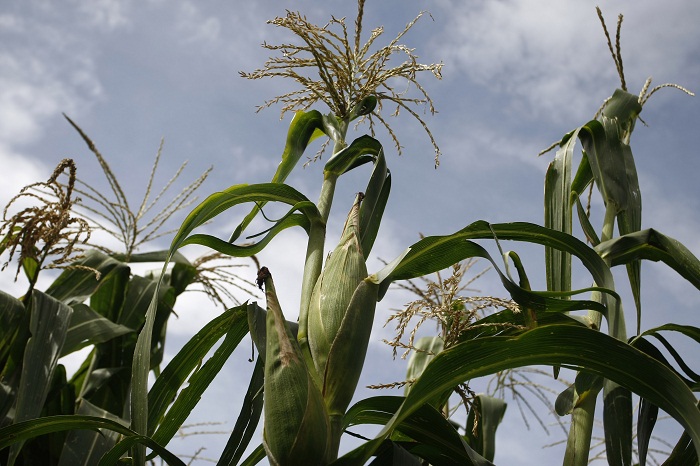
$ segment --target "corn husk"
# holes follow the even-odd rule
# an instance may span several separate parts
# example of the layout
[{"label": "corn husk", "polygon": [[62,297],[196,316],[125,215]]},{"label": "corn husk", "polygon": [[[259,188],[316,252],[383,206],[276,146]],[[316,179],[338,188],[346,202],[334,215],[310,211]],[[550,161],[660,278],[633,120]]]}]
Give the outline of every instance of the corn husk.
[{"label": "corn husk", "polygon": [[361,196],[359,194],[347,220],[339,243],[328,259],[313,291],[308,316],[308,341],[315,367],[322,381],[323,393],[330,415],[342,415],[347,407],[355,390],[362,368],[373,320],[377,294],[377,285],[365,280],[368,275],[364,257],[360,243],[359,214]]},{"label": "corn husk", "polygon": [[264,387],[264,445],[270,464],[283,466],[308,464],[323,465],[328,463],[330,436],[329,418],[321,392],[313,380],[305,362],[298,344],[285,320],[278,301],[271,276],[266,276],[264,280],[267,300],[265,374]]}]

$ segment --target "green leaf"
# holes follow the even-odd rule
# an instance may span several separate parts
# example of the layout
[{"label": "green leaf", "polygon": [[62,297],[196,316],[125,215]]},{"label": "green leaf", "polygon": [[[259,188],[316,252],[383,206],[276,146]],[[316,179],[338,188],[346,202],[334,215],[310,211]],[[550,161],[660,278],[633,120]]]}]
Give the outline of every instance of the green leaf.
[{"label": "green leaf", "polygon": [[97,466],[110,466],[118,463],[121,457],[130,449],[137,445],[143,444],[153,450],[154,454],[161,457],[169,466],[187,466],[177,456],[170,452],[159,444],[146,436],[140,435],[132,435],[121,440],[114,448],[104,455]]},{"label": "green leaf", "polygon": [[[107,451],[115,445],[120,436],[119,432],[105,429],[99,430],[74,429],[69,431],[62,449],[59,462],[59,466],[78,466],[82,465],[87,466],[97,464],[100,459]],[[92,404],[85,399],[81,399],[76,414],[82,416],[88,416],[109,419],[125,426],[129,423],[115,415],[103,409]]]},{"label": "green leaf", "polygon": [[[639,231],[641,227],[642,202],[637,173],[629,142],[629,137],[634,126],[634,122],[642,107],[637,97],[624,91],[618,89],[607,103],[602,115],[596,120],[591,121],[581,128],[580,137],[590,163],[595,180],[606,206],[611,203],[615,206],[619,232],[623,235]],[[639,330],[641,318],[640,262],[636,260],[626,264],[637,312],[637,321]]]},{"label": "green leaf", "polygon": [[[568,234],[572,234],[572,213],[570,200],[571,196],[571,176],[573,153],[579,130],[576,130],[573,134],[561,147],[557,152],[553,161],[549,164],[545,178],[544,210],[545,216],[544,226]],[[547,285],[548,291],[569,291],[571,287],[571,254],[546,245],[545,254]]]},{"label": "green leaf", "polygon": [[[407,366],[406,380],[415,380],[421,375],[429,363],[437,354],[443,350],[444,346],[444,340],[439,336],[433,336],[431,337],[421,337],[414,345],[416,350],[411,353]],[[428,402],[433,406],[438,409],[442,407],[453,390],[450,390]],[[411,385],[406,385],[404,392],[406,395],[410,391]]]},{"label": "green leaf", "polygon": [[70,322],[64,345],[60,356],[64,356],[91,344],[103,343],[111,339],[133,331],[133,329],[115,323],[97,313],[88,306],[84,304],[76,304],[72,306],[73,312]]},{"label": "green leaf", "polygon": [[[637,433],[637,438],[639,466],[645,466],[649,443],[652,433],[654,427],[658,418],[658,414],[659,410],[657,406],[643,398],[640,401],[638,412]],[[635,347],[646,353],[670,367],[663,354],[652,344],[641,336],[634,339],[633,344]]]},{"label": "green leaf", "polygon": [[230,187],[223,191],[212,194],[195,208],[184,221],[171,244],[171,253],[183,246],[191,243],[186,239],[194,229],[202,225],[228,209],[242,203],[255,203],[259,205],[269,202],[281,202],[292,206],[304,214],[311,224],[323,222],[316,206],[302,194],[290,186],[280,183],[263,183],[251,185],[237,185]]},{"label": "green leaf", "polygon": [[[316,138],[323,135],[323,117],[321,113],[315,110],[307,112],[298,111],[295,115],[290,125],[284,150],[282,155],[282,159],[275,174],[272,179],[271,183],[283,183],[295,167],[305,150],[308,144]],[[230,243],[234,242],[241,234],[254,218],[268,200],[260,200],[258,204],[254,207],[232,234],[229,240]]]},{"label": "green leaf", "polygon": [[697,451],[694,447],[693,442],[690,436],[687,432],[684,431],[669,457],[661,466],[698,466],[698,455]]},{"label": "green leaf", "polygon": [[175,398],[192,373],[199,368],[204,358],[217,341],[225,334],[238,326],[242,325],[242,311],[245,305],[228,310],[208,323],[187,342],[178,353],[168,364],[154,383],[148,395],[148,404],[149,408],[148,419],[148,432],[152,435],[155,430],[162,422],[168,407]]},{"label": "green leaf", "polygon": [[[127,266],[117,266],[101,277],[98,288],[91,294],[89,302],[91,308],[99,314],[113,322],[123,324],[123,320],[121,320],[121,312],[123,307],[127,289],[131,275],[131,269]],[[130,328],[138,328],[135,326]]]},{"label": "green leaf", "polygon": [[[31,296],[30,338],[27,343],[22,364],[22,369],[15,408],[14,422],[17,423],[38,417],[46,399],[54,371],[57,365],[66,336],[73,309],[44,293],[34,290]],[[8,464],[13,465],[23,443],[15,443],[10,450]]]},{"label": "green leaf", "polygon": [[[392,281],[413,278],[444,269],[468,257],[481,257],[490,261],[494,266],[504,286],[519,305],[536,310],[550,308],[562,309],[569,304],[560,299],[549,298],[557,293],[530,292],[521,288],[499,270],[495,262],[482,247],[468,240],[473,239],[486,239],[513,240],[545,245],[570,253],[580,259],[591,275],[603,294],[604,307],[598,303],[586,302],[585,307],[580,307],[581,302],[570,306],[580,309],[593,309],[604,313],[607,307],[609,333],[614,336],[624,332],[624,317],[621,310],[619,297],[614,293],[614,282],[609,268],[596,252],[581,241],[570,235],[533,224],[521,222],[498,224],[490,224],[484,221],[478,221],[451,235],[426,237],[416,243],[400,256],[370,278],[380,284],[379,298],[381,299]],[[573,294],[577,292],[559,294],[558,296]]]},{"label": "green leaf", "polygon": [[622,387],[609,381],[605,381],[606,387],[604,398],[603,420],[605,433],[606,455],[609,466],[628,466],[632,464],[632,429],[633,425],[632,412],[632,402],[630,390]]},{"label": "green leaf", "polygon": [[[495,456],[496,448],[496,431],[504,416],[507,406],[504,400],[483,394],[478,394],[474,400],[474,404],[470,410],[466,425],[466,436],[470,445],[481,455],[488,461],[493,461]],[[475,423],[475,418],[478,412],[477,431],[476,437],[471,428]]]},{"label": "green leaf", "polygon": [[113,254],[110,256],[122,262],[137,263],[143,263],[152,262],[161,263],[167,261],[185,265],[191,265],[191,262],[183,255],[177,252],[169,259],[169,250],[161,250],[157,251],[152,251],[132,254],[128,257],[124,254]]},{"label": "green leaf", "polygon": [[615,238],[600,244],[595,249],[603,258],[610,259],[613,265],[627,264],[639,259],[643,259],[655,261],[661,261],[673,269],[694,286],[700,290],[700,261],[680,242],[653,229],[647,229]]},{"label": "green leaf", "polygon": [[228,465],[237,464],[248,446],[258,424],[262,413],[263,405],[264,359],[262,355],[257,358],[249,386],[244,397],[239,416],[228,441],[217,464]]},{"label": "green leaf", "polygon": [[[491,462],[482,457],[466,444],[450,422],[446,419],[433,407],[427,404],[422,406],[396,426],[395,434],[399,433],[407,438],[412,439],[423,445],[437,447],[456,464],[484,466],[491,465]],[[391,420],[404,401],[405,397],[379,396],[365,399],[358,402],[348,410],[343,420],[343,428],[348,429],[356,425],[367,424],[383,425]],[[344,464],[345,459],[341,458],[335,464]],[[396,436],[397,441],[400,436]]]},{"label": "green leaf", "polygon": [[345,455],[337,465],[361,465],[391,432],[404,420],[437,394],[459,382],[492,374],[507,369],[532,365],[557,365],[577,370],[585,370],[620,384],[656,404],[678,421],[693,439],[696,449],[700,449],[700,412],[697,408],[694,394],[674,372],[661,363],[623,342],[595,330],[569,325],[542,325],[514,337],[508,336],[486,337],[457,344],[442,352],[433,360],[416,383],[400,408],[375,439]]},{"label": "green leaf", "polygon": [[[75,268],[64,270],[51,284],[47,289],[45,293],[69,305],[83,302],[93,294],[102,281],[97,280],[94,273],[88,270]],[[86,253],[86,257],[74,264],[97,270],[103,278],[116,267],[128,269],[128,266],[103,253],[96,250],[91,250]]]},{"label": "green leaf", "polygon": [[382,146],[379,141],[367,135],[363,135],[356,139],[348,146],[337,152],[329,159],[324,168],[324,172],[325,176],[332,175],[339,176],[353,168],[357,159],[364,155],[368,154],[377,157],[382,151]]},{"label": "green leaf", "polygon": [[[228,324],[224,340],[211,357],[189,377],[187,386],[179,394],[151,437],[158,443],[164,445],[168,443],[177,432],[201,398],[203,393],[214,379],[247,332],[248,326],[246,317],[245,304],[232,309],[225,322]],[[183,375],[185,371],[180,370],[178,374]],[[193,358],[188,358],[190,365]],[[185,366],[184,361],[179,361],[183,364],[180,367]],[[200,361],[204,354],[200,354]]]},{"label": "green leaf", "polygon": [[117,432],[126,436],[137,434],[121,423],[110,419],[92,416],[73,414],[75,415],[63,415],[43,417],[17,423],[0,429],[0,450],[8,447],[18,442],[22,442],[38,436],[61,431],[86,429],[97,431],[101,429],[106,429]]},{"label": "green leaf", "polygon": [[258,463],[264,459],[266,455],[264,448],[261,443],[239,466],[252,466]]},{"label": "green leaf", "polygon": [[361,247],[365,258],[369,257],[372,248],[380,227],[381,221],[388,199],[391,187],[391,176],[387,167],[384,153],[380,150],[374,162],[374,167],[365,192],[365,196],[360,209],[360,237]]},{"label": "green leaf", "polygon": [[[267,234],[259,241],[251,244],[241,245],[236,245],[207,234],[194,234],[189,236],[182,245],[195,244],[202,245],[226,255],[234,257],[249,257],[262,251],[277,234],[289,228],[296,226],[302,226],[308,233],[310,226],[308,218],[303,215],[297,214],[289,215],[289,214],[276,222],[273,227],[267,230]],[[292,211],[296,210],[295,206]]]},{"label": "green leaf", "polygon": [[28,337],[27,320],[28,315],[22,302],[12,296],[0,291],[0,374],[3,380],[9,377],[18,363],[25,346]]}]

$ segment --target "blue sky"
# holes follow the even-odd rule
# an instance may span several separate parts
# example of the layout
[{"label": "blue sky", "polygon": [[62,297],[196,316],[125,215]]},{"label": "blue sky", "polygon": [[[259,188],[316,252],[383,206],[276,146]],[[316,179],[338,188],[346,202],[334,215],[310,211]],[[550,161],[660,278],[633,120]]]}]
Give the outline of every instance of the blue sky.
[{"label": "blue sky", "polygon": [[[247,81],[237,74],[261,67],[268,53],[259,46],[264,41],[274,44],[292,40],[286,31],[264,23],[288,9],[300,10],[313,22],[324,24],[331,16],[355,18],[354,2],[273,1],[235,2],[74,0],[60,4],[46,0],[9,1],[0,6],[0,163],[8,170],[0,187],[0,200],[3,205],[25,184],[46,179],[61,158],[74,157],[81,177],[96,186],[103,182],[97,163],[60,113],[67,113],[94,140],[136,205],[141,198],[152,160],[162,137],[165,141],[158,181],[165,183],[184,160],[190,161],[183,179],[192,179],[211,166],[215,168],[200,191],[200,198],[236,183],[268,182],[278,164],[291,114],[280,120],[278,107],[255,113],[256,106],[289,88],[289,84],[271,80]],[[542,222],[543,175],[553,153],[538,158],[537,152],[589,119],[620,84],[591,0],[539,1],[369,0],[365,14],[365,31],[383,24],[386,43],[423,9],[429,11],[402,40],[425,63],[444,62],[442,81],[426,74],[421,82],[436,103],[437,115],[424,115],[442,151],[440,168],[433,169],[433,148],[418,123],[404,115],[392,123],[404,147],[399,157],[386,134],[379,133],[393,177],[392,194],[369,268],[372,273],[380,267],[377,257],[390,260],[423,234],[449,234],[476,220]],[[700,198],[697,186],[700,161],[695,138],[700,120],[700,102],[679,91],[667,88],[654,95],[645,106],[632,140],[644,203],[643,228],[653,227],[682,242],[700,256]],[[618,12],[623,14],[622,51],[629,92],[638,93],[647,77],[654,76],[653,84],[677,83],[694,91],[700,91],[700,3],[684,1],[617,1],[602,4],[608,27],[613,30]],[[644,328],[664,322],[697,323],[698,292],[662,265],[644,264]],[[547,437],[536,424],[527,432],[512,402],[498,439],[496,464],[554,464],[561,461],[561,447],[538,448],[564,438],[555,427]],[[244,392],[249,374],[247,344],[202,401],[193,421],[221,421],[220,431],[231,428],[237,414],[236,394]],[[300,231],[289,231],[259,257],[273,271],[287,317],[294,318],[305,241]],[[411,298],[397,291],[380,303],[362,385],[401,380],[406,361],[394,361],[382,338],[391,338],[393,329],[381,327],[394,308],[400,308]],[[177,303],[179,316],[170,326],[169,354],[221,310],[198,295],[187,295]],[[366,173],[342,179],[331,216],[328,249],[332,249],[355,192],[364,189]],[[217,458],[227,438],[222,434],[173,441],[171,449],[185,456],[206,445],[204,456]],[[314,200],[320,191],[321,164],[312,164],[292,176],[288,182]],[[506,245],[523,253],[533,286],[544,287],[542,250]],[[209,226],[209,231],[226,237],[244,212],[235,212]],[[475,284],[483,294],[504,295],[493,273]],[[20,292],[9,269],[0,276],[1,289]],[[632,306],[628,303],[629,323],[633,326]],[[151,246],[165,248],[168,238]],[[360,396],[376,394],[365,389]]]}]

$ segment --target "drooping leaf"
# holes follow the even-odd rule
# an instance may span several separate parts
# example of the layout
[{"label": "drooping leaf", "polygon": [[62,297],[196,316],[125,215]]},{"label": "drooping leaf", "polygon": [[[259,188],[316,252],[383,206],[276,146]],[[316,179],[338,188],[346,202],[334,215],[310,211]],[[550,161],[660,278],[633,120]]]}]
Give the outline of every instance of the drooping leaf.
[{"label": "drooping leaf", "polygon": [[604,258],[610,259],[613,265],[627,264],[639,259],[643,259],[655,261],[661,261],[673,269],[697,288],[700,289],[700,260],[680,242],[653,229],[647,229],[615,238],[600,244],[594,249]]},{"label": "drooping leaf", "polygon": [[[481,456],[468,445],[464,441],[450,422],[446,419],[433,407],[427,404],[422,406],[396,426],[394,440],[401,440],[412,439],[420,444],[439,449],[456,464],[480,466],[488,466],[493,464]],[[343,429],[350,429],[356,425],[368,424],[383,425],[391,420],[404,401],[405,397],[379,396],[365,399],[358,402],[348,410],[343,420]],[[344,464],[342,459],[332,464]]]},{"label": "drooping leaf", "polygon": [[391,432],[405,419],[438,393],[461,381],[492,374],[502,370],[529,365],[557,365],[573,369],[583,369],[615,382],[650,400],[677,420],[693,439],[696,449],[700,448],[700,412],[697,408],[695,396],[674,372],[661,363],[623,342],[595,330],[569,325],[542,325],[514,337],[504,336],[489,337],[460,343],[442,352],[434,359],[414,386],[400,408],[375,439],[355,449],[338,460],[337,465],[361,465]]},{"label": "drooping leaf", "polygon": [[[56,299],[64,302],[69,305],[83,302],[91,296],[100,284],[100,282],[92,271],[80,268],[71,268],[62,272],[47,288],[46,293]],[[105,277],[114,267],[128,268],[128,266],[117,260],[97,250],[91,250],[86,253],[86,257],[75,264],[96,270],[100,273],[101,277]]]},{"label": "drooping leaf", "polygon": [[[281,161],[275,174],[272,179],[271,183],[283,183],[295,167],[305,150],[308,144],[316,138],[322,136],[324,133],[323,117],[321,113],[315,110],[307,112],[300,111],[296,113],[289,127],[287,138]],[[241,234],[254,218],[267,201],[263,199],[257,204],[234,231],[229,240],[230,244],[239,238]]]},{"label": "drooping leaf", "polygon": [[311,224],[322,222],[319,212],[315,205],[302,194],[290,186],[280,183],[263,183],[251,185],[237,185],[230,187],[223,191],[212,194],[195,208],[184,221],[171,244],[171,253],[187,244],[195,244],[187,239],[194,229],[202,225],[228,209],[242,203],[254,203],[258,205],[269,202],[278,202],[287,204],[304,214]]},{"label": "drooping leaf", "polygon": [[339,176],[353,167],[358,158],[364,155],[371,155],[375,157],[382,151],[382,147],[378,140],[367,135],[363,135],[356,139],[348,146],[335,153],[328,161],[324,168],[324,173],[330,175]]},{"label": "drooping leaf", "polygon": [[[119,432],[107,429],[95,430],[88,430],[82,429],[69,431],[64,444],[59,462],[59,466],[88,466],[96,464],[108,450],[115,445],[120,436]],[[75,414],[82,416],[88,416],[109,419],[125,426],[129,424],[117,416],[82,399]]]},{"label": "drooping leaf", "polygon": [[63,415],[42,417],[20,422],[6,427],[0,428],[0,450],[8,447],[18,442],[25,441],[38,436],[55,432],[71,430],[87,429],[97,431],[104,428],[114,431],[126,436],[137,434],[120,423],[111,419],[75,414],[77,415]]}]

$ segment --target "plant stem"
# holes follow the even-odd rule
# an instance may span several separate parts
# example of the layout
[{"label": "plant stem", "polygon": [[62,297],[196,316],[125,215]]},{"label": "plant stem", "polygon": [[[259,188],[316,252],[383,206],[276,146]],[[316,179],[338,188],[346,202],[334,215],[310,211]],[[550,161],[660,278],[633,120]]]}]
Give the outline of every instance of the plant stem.
[{"label": "plant stem", "polygon": [[[299,314],[299,328],[297,338],[307,363],[310,369],[314,368],[313,362],[308,345],[307,328],[308,311],[314,287],[322,270],[326,231],[326,224],[329,217],[334,195],[338,175],[328,173],[324,173],[324,178],[317,206],[321,215],[322,223],[311,225],[308,242],[302,283],[300,309]],[[349,122],[343,122],[339,125],[341,132],[341,139],[334,142],[333,155],[346,147],[345,137]]]},{"label": "plant stem", "polygon": [[591,442],[594,419],[596,400],[599,390],[594,393],[588,393],[586,397],[573,409],[571,423],[563,465],[568,466],[587,466]]},{"label": "plant stem", "polygon": [[[584,400],[573,409],[571,425],[567,442],[567,446],[563,464],[567,466],[587,466],[597,398],[599,390],[587,393]],[[608,305],[614,298],[595,291],[591,296],[592,300],[606,304],[608,311],[608,317],[609,335],[626,342],[626,331],[621,302],[614,305]],[[607,202],[604,220],[600,238],[602,243],[613,238],[615,220],[617,213],[617,207],[611,202]],[[596,311],[589,311],[588,319],[592,327],[599,330],[602,322],[602,315]],[[606,383],[604,389],[604,396],[618,385]],[[608,258],[603,258],[609,268],[612,261]]]}]

